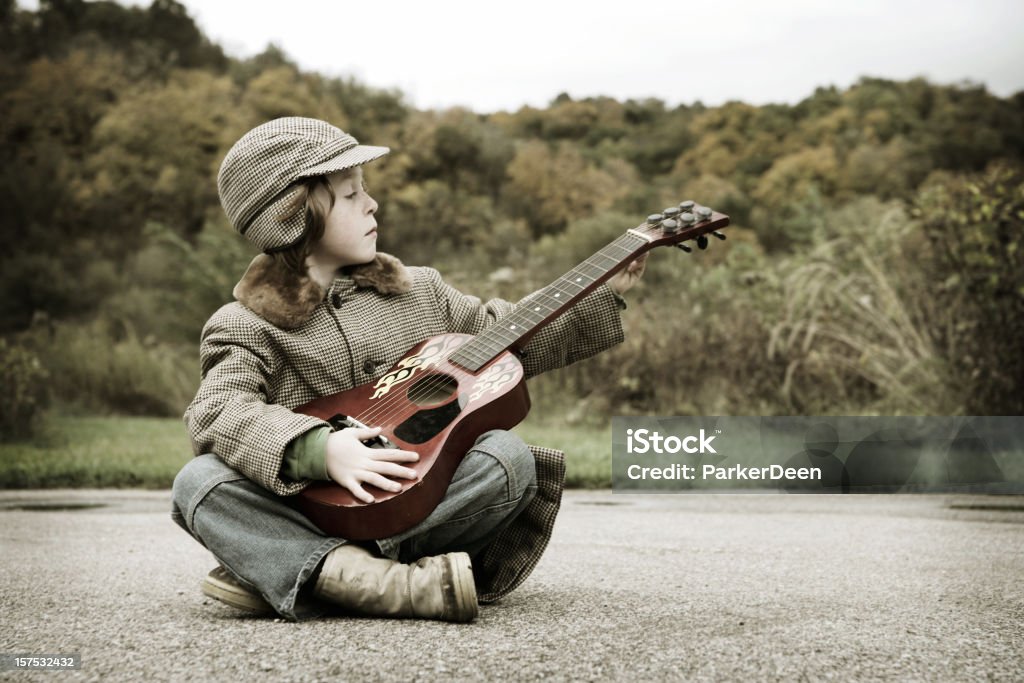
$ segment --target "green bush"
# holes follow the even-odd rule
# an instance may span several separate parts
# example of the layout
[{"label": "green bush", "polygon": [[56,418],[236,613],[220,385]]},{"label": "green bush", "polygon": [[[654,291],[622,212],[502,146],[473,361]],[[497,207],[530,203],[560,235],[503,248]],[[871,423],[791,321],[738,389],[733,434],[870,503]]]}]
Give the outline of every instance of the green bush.
[{"label": "green bush", "polygon": [[128,323],[115,321],[96,320],[86,324],[59,323],[49,331],[37,330],[32,332],[42,363],[52,377],[50,384],[54,398],[69,409],[101,414],[115,413],[127,415],[180,416],[191,399],[198,385],[198,370],[194,345],[171,345],[157,340],[151,336],[140,338]]},{"label": "green bush", "polygon": [[32,434],[38,416],[46,404],[47,388],[46,382],[47,374],[38,357],[30,351],[16,345],[10,345],[5,339],[0,339],[0,385],[3,389],[0,399],[0,439],[5,440],[28,436]]},{"label": "green bush", "polygon": [[192,242],[178,236],[167,226],[153,222],[145,226],[145,246],[126,263],[120,275],[116,292],[106,300],[102,315],[105,319],[122,321],[146,337],[151,336],[165,344],[186,345],[197,349],[203,322],[219,307],[230,300],[233,287],[245,271],[253,255],[253,249],[219,218],[208,222]]},{"label": "green bush", "polygon": [[916,210],[931,245],[930,269],[937,285],[933,295],[952,312],[952,324],[937,331],[950,349],[955,371],[966,397],[968,414],[1022,414],[1024,410],[1024,356],[1021,352],[1021,341],[1024,337],[1024,168],[1006,163],[994,163],[983,174],[956,176],[938,173],[926,183],[918,196]]}]

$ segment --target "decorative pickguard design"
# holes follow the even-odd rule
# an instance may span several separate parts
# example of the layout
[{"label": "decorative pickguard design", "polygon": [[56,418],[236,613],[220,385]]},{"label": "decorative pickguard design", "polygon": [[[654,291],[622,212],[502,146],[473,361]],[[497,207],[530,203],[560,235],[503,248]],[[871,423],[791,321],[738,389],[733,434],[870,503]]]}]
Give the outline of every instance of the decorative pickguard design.
[{"label": "decorative pickguard design", "polygon": [[470,402],[474,401],[488,393],[498,393],[504,387],[510,383],[516,382],[520,377],[522,372],[522,366],[513,359],[506,359],[495,363],[486,369],[477,379],[473,386],[473,390],[470,396]]},{"label": "decorative pickguard design", "polygon": [[376,399],[387,394],[394,386],[407,382],[417,374],[437,365],[448,356],[451,351],[465,343],[465,339],[457,337],[444,337],[429,343],[416,354],[403,358],[392,370],[380,378],[374,385],[375,393],[369,398]]}]

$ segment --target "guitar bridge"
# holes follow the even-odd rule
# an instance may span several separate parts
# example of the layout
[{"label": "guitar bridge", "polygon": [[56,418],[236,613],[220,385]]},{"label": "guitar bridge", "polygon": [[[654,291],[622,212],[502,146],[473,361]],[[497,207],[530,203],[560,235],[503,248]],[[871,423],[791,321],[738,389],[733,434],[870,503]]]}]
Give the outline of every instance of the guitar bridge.
[{"label": "guitar bridge", "polygon": [[[336,432],[348,428],[369,428],[369,427],[353,417],[345,415],[339,413],[326,420]],[[398,447],[395,444],[381,434],[376,437],[362,441],[363,444],[372,448],[387,448],[394,449]]]}]

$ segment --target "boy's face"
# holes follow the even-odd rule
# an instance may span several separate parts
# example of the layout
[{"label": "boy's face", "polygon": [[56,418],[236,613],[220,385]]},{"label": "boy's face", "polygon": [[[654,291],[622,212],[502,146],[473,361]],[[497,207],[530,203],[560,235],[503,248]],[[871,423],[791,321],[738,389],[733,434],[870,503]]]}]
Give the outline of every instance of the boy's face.
[{"label": "boy's face", "polygon": [[[376,254],[377,226],[374,214],[378,207],[377,202],[365,191],[361,167],[351,170],[331,174],[327,178],[335,194],[335,202],[326,218],[323,238],[313,247],[312,256],[322,263],[336,264],[335,268],[372,262]],[[325,189],[319,187],[315,190],[317,199],[326,207],[330,205],[330,199]]]}]

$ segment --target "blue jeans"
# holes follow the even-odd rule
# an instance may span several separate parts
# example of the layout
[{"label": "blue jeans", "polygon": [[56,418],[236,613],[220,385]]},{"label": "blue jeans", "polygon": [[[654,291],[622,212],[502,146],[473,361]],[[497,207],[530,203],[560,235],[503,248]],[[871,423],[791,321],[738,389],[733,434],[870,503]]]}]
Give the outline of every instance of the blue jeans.
[{"label": "blue jeans", "polygon": [[[260,593],[282,617],[298,620],[320,616],[331,608],[313,598],[306,585],[328,552],[348,541],[327,536],[282,499],[231,468],[213,453],[193,458],[176,476],[172,492],[172,519],[212,553],[223,566],[245,586]],[[403,533],[375,541],[382,555],[407,563],[425,556],[461,551],[476,555],[526,507],[536,492],[535,459],[526,444],[513,433],[496,429],[481,436],[461,462],[441,503],[426,519]]]}]

